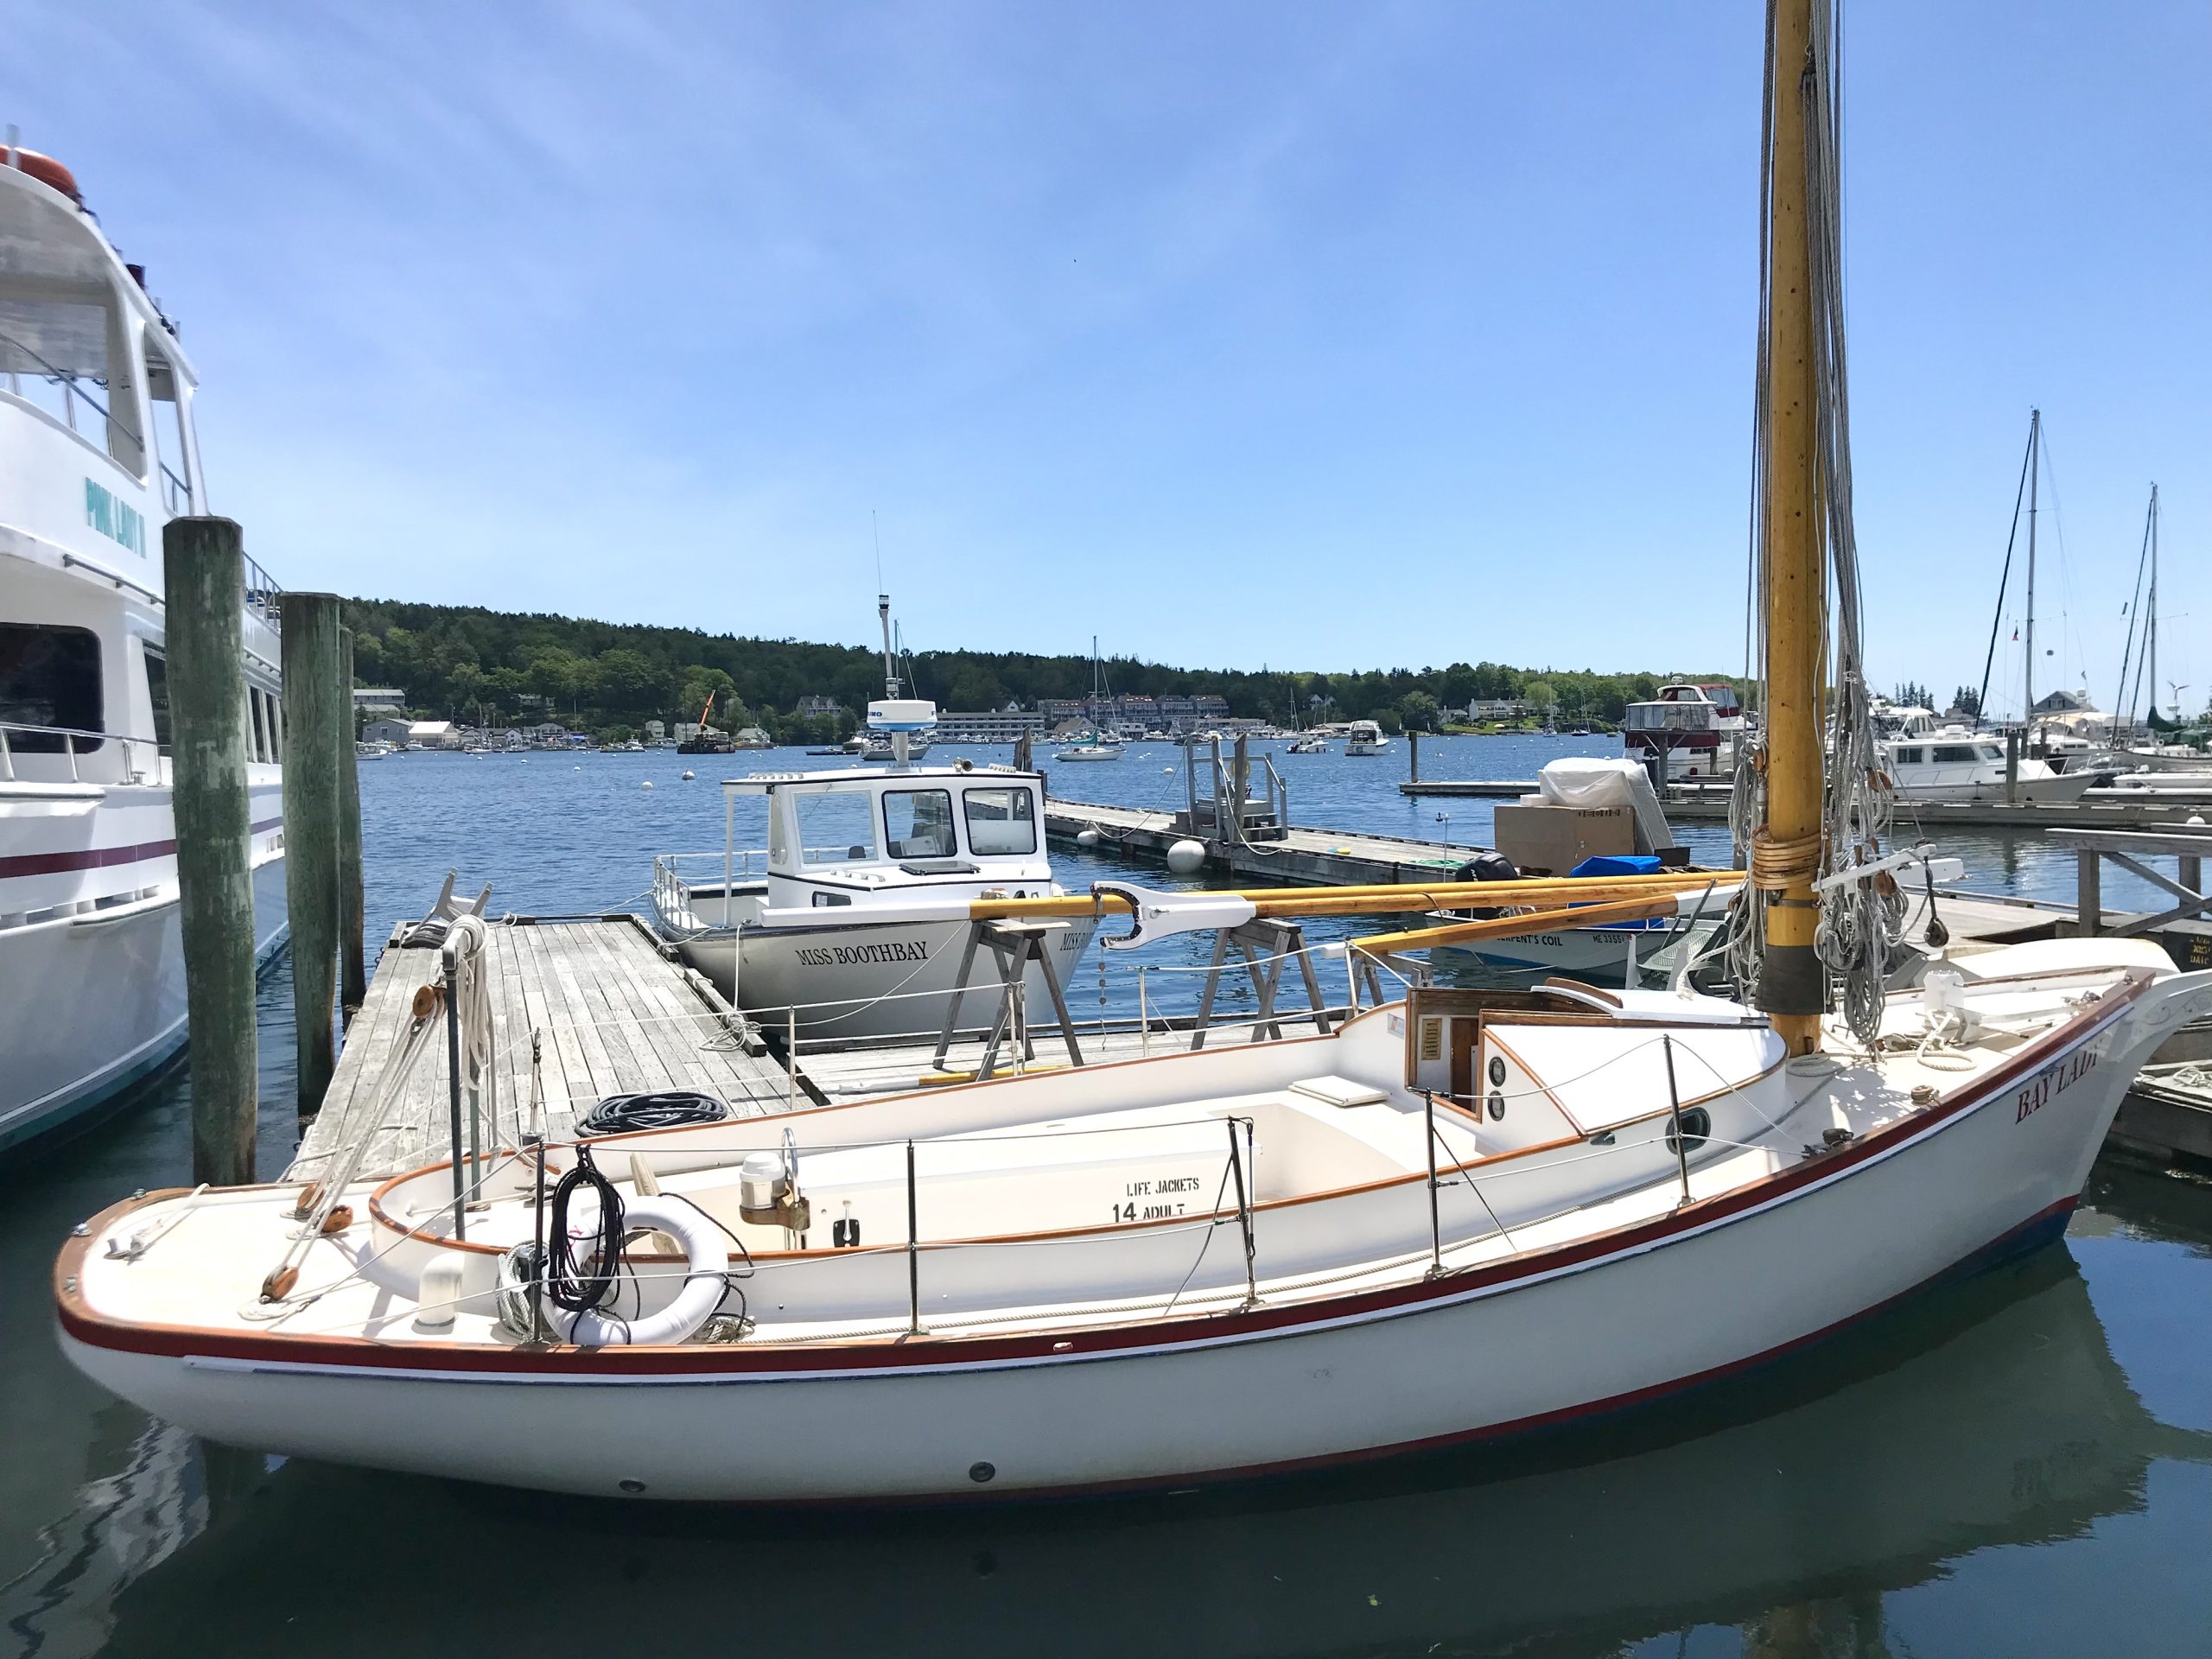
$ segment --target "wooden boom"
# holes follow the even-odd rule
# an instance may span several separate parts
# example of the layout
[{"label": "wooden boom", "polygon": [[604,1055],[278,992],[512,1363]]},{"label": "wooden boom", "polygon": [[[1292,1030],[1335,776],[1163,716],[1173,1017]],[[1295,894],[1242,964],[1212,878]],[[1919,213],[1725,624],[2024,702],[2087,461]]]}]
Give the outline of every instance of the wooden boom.
[{"label": "wooden boom", "polygon": [[[1683,871],[1640,876],[1533,878],[1516,880],[1222,891],[1217,896],[1251,901],[1257,918],[1385,915],[1436,909],[1539,905],[1560,906],[1667,898],[1741,880],[1735,872]],[[1130,913],[1129,902],[1118,893],[976,900],[969,905],[970,919],[1028,919]]]}]

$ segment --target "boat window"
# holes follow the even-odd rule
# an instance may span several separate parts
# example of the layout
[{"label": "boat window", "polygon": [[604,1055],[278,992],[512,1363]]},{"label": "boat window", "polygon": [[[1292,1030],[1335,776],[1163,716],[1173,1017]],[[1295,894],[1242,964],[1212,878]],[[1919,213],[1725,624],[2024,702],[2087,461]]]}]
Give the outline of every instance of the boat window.
[{"label": "boat window", "polygon": [[[0,389],[13,393],[105,451],[134,476],[143,473],[143,447],[137,430],[137,392],[127,356],[112,372],[109,353],[116,303],[111,294],[94,298],[58,297],[34,273],[0,275]],[[139,543],[118,536],[137,552],[145,550]]]},{"label": "boat window", "polygon": [[[88,629],[0,622],[0,722],[6,723],[8,744],[15,753],[61,753],[65,747],[63,731],[95,732],[105,730],[99,637]],[[76,738],[73,744],[79,753],[99,748],[99,739]]]},{"label": "boat window", "polygon": [[1975,747],[1971,745],[1936,745],[1932,751],[1933,760],[1937,763],[1971,763],[1977,759]]},{"label": "boat window", "polygon": [[1033,794],[1027,788],[972,788],[963,791],[963,804],[967,823],[970,852],[978,855],[1033,855],[1038,849]]},{"label": "boat window", "polygon": [[945,789],[885,791],[883,803],[889,856],[901,860],[950,858],[957,852],[950,795]]},{"label": "boat window", "polygon": [[259,687],[249,685],[249,705],[251,746],[251,758],[258,761],[266,762],[273,758],[273,747],[264,715],[264,693]]},{"label": "boat window", "polygon": [[[1691,1150],[1707,1142],[1711,1135],[1711,1116],[1705,1107],[1689,1107],[1680,1111],[1681,1138]],[[1669,1153],[1678,1152],[1677,1138],[1671,1122],[1666,1133],[1666,1143]]]},{"label": "boat window", "polygon": [[1909,765],[1921,764],[1923,760],[1923,750],[1917,747],[1898,748],[1895,752],[1895,760],[1897,764]]},{"label": "boat window", "polygon": [[182,431],[182,404],[178,395],[178,378],[171,363],[149,334],[145,366],[148,389],[150,396],[152,455],[165,508],[175,516],[194,512],[194,497]]},{"label": "boat window", "polygon": [[1979,747],[1981,759],[1990,760],[1996,760],[2003,759],[2003,751],[1993,745],[1983,745]]},{"label": "boat window", "polygon": [[166,683],[166,664],[164,653],[149,645],[143,645],[143,656],[151,710],[153,734],[159,753],[166,756],[171,753],[171,715],[169,697]]},{"label": "boat window", "polygon": [[869,791],[864,790],[844,789],[799,794],[794,799],[803,862],[820,864],[870,861],[876,857]]}]

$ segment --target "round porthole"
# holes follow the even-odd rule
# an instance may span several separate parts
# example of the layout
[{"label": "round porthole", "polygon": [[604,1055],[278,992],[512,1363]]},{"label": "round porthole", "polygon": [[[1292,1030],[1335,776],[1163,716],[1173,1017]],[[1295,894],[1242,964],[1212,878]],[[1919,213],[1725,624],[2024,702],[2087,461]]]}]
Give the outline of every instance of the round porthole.
[{"label": "round porthole", "polygon": [[1488,1114],[1492,1121],[1502,1121],[1506,1113],[1506,1103],[1503,1093],[1493,1091],[1488,1098]]},{"label": "round porthole", "polygon": [[979,1484],[989,1482],[995,1477],[995,1470],[991,1462],[980,1460],[972,1464],[968,1471],[970,1481]]},{"label": "round porthole", "polygon": [[1487,1072],[1489,1080],[1493,1088],[1501,1088],[1507,1077],[1507,1066],[1502,1057],[1494,1056],[1488,1061]]},{"label": "round porthole", "polygon": [[[1680,1112],[1682,1141],[1691,1150],[1704,1143],[1711,1135],[1711,1122],[1709,1112],[1703,1107],[1692,1107]],[[1674,1128],[1670,1123],[1665,1138],[1669,1152],[1678,1151],[1677,1140]]]}]

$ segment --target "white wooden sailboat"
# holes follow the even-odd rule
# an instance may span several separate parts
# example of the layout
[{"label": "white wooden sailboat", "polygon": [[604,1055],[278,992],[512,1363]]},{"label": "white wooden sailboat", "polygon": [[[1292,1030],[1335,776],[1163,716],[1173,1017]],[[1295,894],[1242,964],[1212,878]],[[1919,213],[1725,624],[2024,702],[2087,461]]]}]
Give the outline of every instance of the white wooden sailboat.
[{"label": "white wooden sailboat", "polygon": [[[2212,1003],[2212,975],[2179,976],[2156,946],[2110,938],[2023,944],[1933,971],[1921,990],[1882,993],[1893,855],[1872,855],[1883,804],[1858,652],[1835,296],[1832,23],[1821,0],[1774,0],[1768,64],[1772,108],[1761,590],[1767,602],[1764,791],[1737,948],[1754,1002],[1665,991],[1419,989],[1322,1036],[1017,1077],[790,1115],[520,1149],[365,1185],[146,1194],[90,1219],[56,1263],[60,1339],[79,1367],[150,1411],[219,1440],[289,1452],[579,1493],[778,1502],[1110,1490],[1336,1463],[1561,1424],[1723,1377],[1879,1312],[1919,1287],[2062,1229],[2131,1075],[2181,1019]],[[1137,934],[1223,922],[1239,900],[1207,893],[1136,896]],[[1822,614],[1840,709],[1834,777],[1822,781]],[[1062,913],[1090,899],[1006,900],[1007,916]]]}]

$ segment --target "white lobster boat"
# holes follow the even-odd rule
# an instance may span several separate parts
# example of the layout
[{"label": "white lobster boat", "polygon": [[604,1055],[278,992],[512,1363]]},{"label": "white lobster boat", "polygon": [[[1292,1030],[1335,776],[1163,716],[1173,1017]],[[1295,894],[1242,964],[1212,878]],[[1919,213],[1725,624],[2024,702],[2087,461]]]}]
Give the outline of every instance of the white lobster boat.
[{"label": "white lobster boat", "polygon": [[[969,957],[974,905],[985,899],[1058,895],[1044,838],[1043,784],[1038,774],[959,761],[950,765],[765,773],[724,781],[726,849],[721,854],[664,855],[655,861],[656,918],[686,963],[712,979],[724,995],[776,1032],[795,1026],[801,1039],[841,1041],[938,1033],[950,1014],[965,961],[969,972],[958,1014],[961,1030],[991,1023],[1000,982],[987,951]],[[1040,944],[1054,972],[1033,961],[1022,969],[1027,1017],[1041,1024],[1052,1013],[1094,930],[1088,918],[1052,923]],[[734,849],[736,804],[753,796],[766,798],[769,845],[762,851]]]},{"label": "white lobster boat", "polygon": [[[655,860],[653,893],[657,919],[688,966],[710,978],[727,998],[774,1029],[806,1039],[839,1043],[991,1027],[1011,976],[1018,977],[1026,1019],[1062,1014],[1067,975],[1089,942],[1096,921],[1080,917],[1036,926],[1016,975],[977,939],[972,906],[982,900],[1058,895],[1045,842],[1043,779],[1037,773],[968,762],[918,768],[937,721],[934,703],[901,696],[887,595],[879,595],[887,696],[868,704],[863,759],[887,758],[887,767],[766,773],[725,781],[725,845],[721,854],[664,855]],[[735,846],[736,802],[749,796],[766,798],[768,847],[740,854]]]},{"label": "white lobster boat", "polygon": [[[184,1041],[186,1013],[168,751],[161,526],[171,515],[206,510],[193,414],[194,375],[166,319],[81,204],[73,176],[48,157],[0,151],[0,1148],[70,1123],[172,1058]],[[254,749],[248,767],[257,938],[264,957],[282,944],[285,928],[275,589],[250,566],[243,630]]]}]

